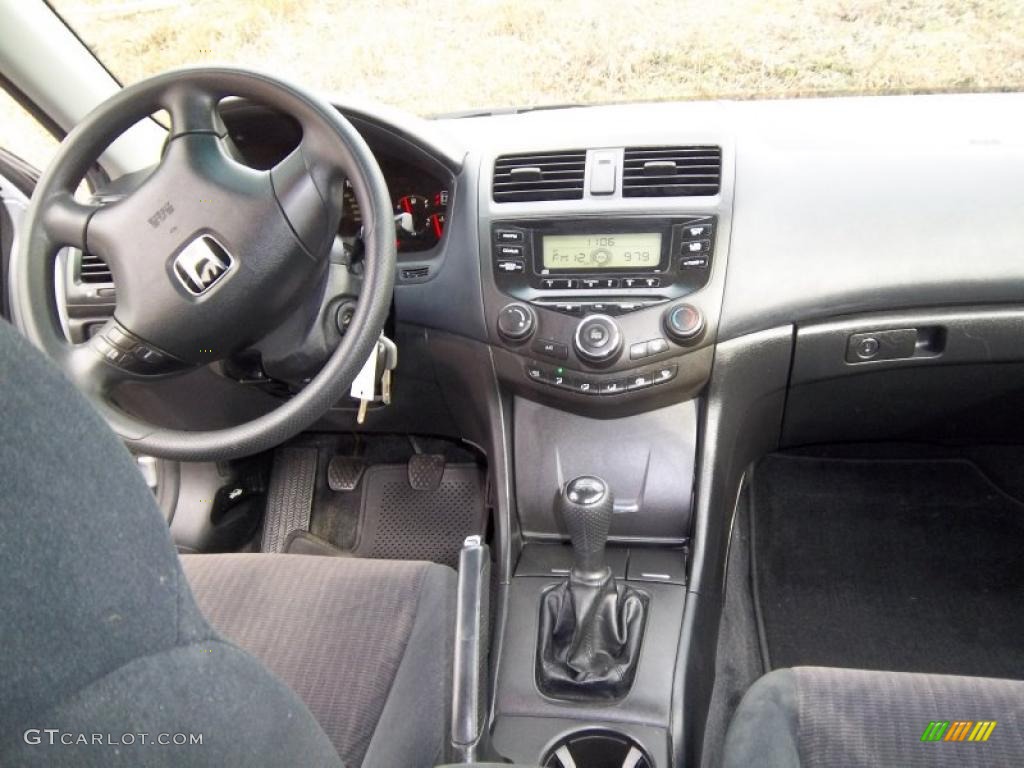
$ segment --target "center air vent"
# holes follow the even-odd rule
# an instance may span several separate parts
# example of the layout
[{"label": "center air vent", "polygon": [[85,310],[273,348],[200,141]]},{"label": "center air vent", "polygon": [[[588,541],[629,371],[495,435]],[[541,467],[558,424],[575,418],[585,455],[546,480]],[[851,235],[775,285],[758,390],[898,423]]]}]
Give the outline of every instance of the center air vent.
[{"label": "center air vent", "polygon": [[658,147],[626,148],[624,153],[622,197],[647,197],[702,196],[718,194],[720,189],[722,154],[719,146],[684,146],[680,147]]},{"label": "center air vent", "polygon": [[506,155],[497,158],[494,167],[493,200],[497,202],[520,202],[583,199],[586,158],[586,152],[582,150]]},{"label": "center air vent", "polygon": [[108,284],[113,282],[111,271],[105,262],[97,256],[89,253],[83,253],[81,257],[81,265],[79,273],[80,282],[93,284],[100,283]]}]

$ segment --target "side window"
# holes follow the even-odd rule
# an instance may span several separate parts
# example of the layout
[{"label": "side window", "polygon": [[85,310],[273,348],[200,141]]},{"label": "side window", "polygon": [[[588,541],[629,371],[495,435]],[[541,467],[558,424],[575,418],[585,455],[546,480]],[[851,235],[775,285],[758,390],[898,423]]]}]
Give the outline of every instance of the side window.
[{"label": "side window", "polygon": [[0,147],[43,172],[54,155],[59,143],[44,127],[7,92],[0,87]]}]

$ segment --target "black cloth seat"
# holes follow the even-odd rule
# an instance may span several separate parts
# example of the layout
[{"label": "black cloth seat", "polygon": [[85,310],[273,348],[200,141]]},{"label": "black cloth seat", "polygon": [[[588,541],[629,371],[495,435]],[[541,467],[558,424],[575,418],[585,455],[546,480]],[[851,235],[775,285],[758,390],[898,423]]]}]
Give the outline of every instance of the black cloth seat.
[{"label": "black cloth seat", "polygon": [[287,554],[183,555],[182,563],[200,610],[219,632],[261,661],[279,679],[297,693],[329,737],[347,766],[432,766],[442,761],[448,728],[454,613],[455,573],[448,567],[422,562],[388,561]]},{"label": "black cloth seat", "polygon": [[328,766],[430,766],[443,761],[455,592],[455,573],[439,565],[284,555],[200,555],[178,558],[161,514],[126,449],[74,387],[9,325],[0,321],[0,618],[0,765],[149,766],[207,765]]},{"label": "black cloth seat", "polygon": [[811,667],[774,670],[750,687],[737,709],[726,737],[723,764],[726,768],[769,766],[776,768],[814,768],[830,766],[972,767],[1024,765],[1024,681],[909,673]]}]

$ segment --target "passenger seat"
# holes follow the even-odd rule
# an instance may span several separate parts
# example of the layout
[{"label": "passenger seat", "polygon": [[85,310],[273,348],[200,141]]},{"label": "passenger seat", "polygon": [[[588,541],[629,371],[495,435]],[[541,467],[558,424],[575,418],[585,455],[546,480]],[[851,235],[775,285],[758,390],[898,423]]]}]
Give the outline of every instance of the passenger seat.
[{"label": "passenger seat", "polygon": [[791,768],[847,766],[947,766],[954,767],[1024,765],[1024,681],[969,677],[815,667],[773,670],[755,683],[741,701],[727,733],[723,764],[727,768],[749,768],[756,766]]}]

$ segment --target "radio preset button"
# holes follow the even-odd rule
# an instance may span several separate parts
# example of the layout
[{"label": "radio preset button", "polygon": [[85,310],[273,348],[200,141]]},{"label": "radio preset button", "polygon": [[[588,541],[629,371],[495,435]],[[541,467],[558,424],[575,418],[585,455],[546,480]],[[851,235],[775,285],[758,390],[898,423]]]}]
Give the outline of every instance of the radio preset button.
[{"label": "radio preset button", "polygon": [[560,290],[573,289],[577,288],[577,279],[557,278],[545,278],[541,280],[541,284],[544,289]]}]

